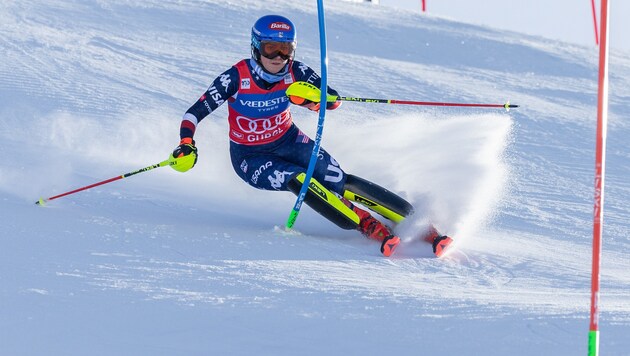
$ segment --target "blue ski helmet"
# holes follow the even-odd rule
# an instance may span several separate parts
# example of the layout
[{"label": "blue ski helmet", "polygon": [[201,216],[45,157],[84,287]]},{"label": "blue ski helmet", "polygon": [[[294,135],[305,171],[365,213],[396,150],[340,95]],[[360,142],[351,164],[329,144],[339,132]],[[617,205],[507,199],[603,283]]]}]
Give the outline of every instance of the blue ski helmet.
[{"label": "blue ski helmet", "polygon": [[[251,33],[251,42],[252,58],[260,63],[261,49],[261,45],[263,41],[280,42],[290,44],[294,50],[296,43],[296,30],[294,25],[288,18],[278,15],[267,15],[258,19],[253,25]],[[293,59],[293,53],[291,53],[289,58]]]}]

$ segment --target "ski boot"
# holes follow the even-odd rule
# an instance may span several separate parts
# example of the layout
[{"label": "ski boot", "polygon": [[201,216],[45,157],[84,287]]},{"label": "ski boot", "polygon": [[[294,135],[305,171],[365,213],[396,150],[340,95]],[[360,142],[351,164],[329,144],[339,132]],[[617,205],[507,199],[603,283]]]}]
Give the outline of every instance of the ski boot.
[{"label": "ski boot", "polygon": [[357,228],[364,236],[381,242],[381,251],[385,257],[391,256],[400,242],[400,238],[392,234],[388,227],[376,219],[368,212],[359,208],[346,199],[343,199],[344,203],[356,213],[360,220],[359,226]]},{"label": "ski boot", "polygon": [[442,235],[431,225],[429,229],[424,238],[425,241],[432,244],[432,248],[434,253],[437,257],[441,257],[448,248],[453,241],[452,238],[445,235]]}]

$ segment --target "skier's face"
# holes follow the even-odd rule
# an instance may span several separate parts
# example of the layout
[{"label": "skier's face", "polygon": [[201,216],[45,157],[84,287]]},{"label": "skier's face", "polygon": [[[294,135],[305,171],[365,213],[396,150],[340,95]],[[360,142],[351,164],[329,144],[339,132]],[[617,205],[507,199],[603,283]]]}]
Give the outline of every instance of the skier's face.
[{"label": "skier's face", "polygon": [[276,58],[270,59],[264,56],[260,56],[260,60],[265,69],[270,73],[274,74],[280,72],[284,67],[288,61],[287,59],[284,59],[279,56],[274,57]]}]

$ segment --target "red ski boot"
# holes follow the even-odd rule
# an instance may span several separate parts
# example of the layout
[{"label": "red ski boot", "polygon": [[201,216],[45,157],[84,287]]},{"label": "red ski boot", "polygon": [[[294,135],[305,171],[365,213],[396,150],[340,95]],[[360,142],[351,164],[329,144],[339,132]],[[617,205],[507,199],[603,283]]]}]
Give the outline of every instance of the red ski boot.
[{"label": "red ski boot", "polygon": [[344,198],[344,203],[354,211],[358,215],[360,222],[357,229],[364,235],[367,237],[381,242],[381,251],[385,257],[391,256],[400,242],[400,238],[392,234],[390,230],[382,223],[376,219],[368,212],[359,208]]},{"label": "red ski boot", "polygon": [[438,258],[442,256],[448,249],[452,243],[453,241],[451,238],[445,235],[441,235],[443,236],[439,236],[432,242],[433,251]]},{"label": "red ski boot", "polygon": [[424,238],[425,241],[432,244],[433,252],[437,257],[441,257],[446,251],[449,247],[453,240],[449,237],[445,235],[442,235],[431,225]]},{"label": "red ski boot", "polygon": [[400,242],[400,238],[394,235],[387,235],[389,236],[385,237],[382,243],[381,248],[381,252],[382,252],[384,256],[389,257],[393,254],[394,250],[396,249]]}]

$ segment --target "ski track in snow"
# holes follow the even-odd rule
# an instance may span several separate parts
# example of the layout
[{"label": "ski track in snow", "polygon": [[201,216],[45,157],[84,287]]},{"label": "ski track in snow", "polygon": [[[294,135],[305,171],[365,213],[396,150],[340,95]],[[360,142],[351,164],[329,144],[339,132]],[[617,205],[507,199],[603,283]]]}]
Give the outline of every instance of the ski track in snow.
[{"label": "ski track in snow", "polygon": [[[590,291],[594,127],[597,55],[590,49],[383,8],[334,1],[327,5],[331,85],[348,96],[464,102],[511,102],[522,106],[509,112],[349,103],[327,114],[323,145],[348,172],[362,176],[401,194],[415,205],[417,214],[395,228],[404,243],[392,259],[381,258],[377,244],[351,231],[341,231],[305,207],[294,232],[279,229],[295,199],[292,195],[251,190],[234,175],[228,155],[224,106],[201,123],[196,136],[201,158],[194,170],[183,175],[164,168],[51,202],[45,209],[32,205],[35,200],[160,162],[178,140],[179,117],[221,71],[250,53],[248,28],[260,16],[271,11],[288,14],[301,29],[298,57],[318,70],[317,11],[298,3],[241,1],[238,7],[229,2],[191,0],[182,2],[62,1],[0,4],[0,137],[5,159],[0,162],[0,197],[3,227],[0,231],[0,295],[3,300],[0,343],[11,354],[67,353],[69,343],[77,354],[144,354],[203,354],[210,350],[225,354],[343,354],[356,353],[439,354],[574,354],[585,351]],[[609,142],[601,284],[602,353],[627,355],[630,320],[628,257],[629,239],[630,159],[627,148],[630,59],[612,52]],[[458,249],[442,260],[433,259],[429,245],[417,241],[417,233],[430,222],[457,238]],[[314,135],[317,123],[314,114],[294,108],[295,121],[304,132]],[[398,343],[384,345],[379,341],[384,328],[398,337]],[[439,341],[445,332],[451,335],[448,346]]]}]

